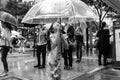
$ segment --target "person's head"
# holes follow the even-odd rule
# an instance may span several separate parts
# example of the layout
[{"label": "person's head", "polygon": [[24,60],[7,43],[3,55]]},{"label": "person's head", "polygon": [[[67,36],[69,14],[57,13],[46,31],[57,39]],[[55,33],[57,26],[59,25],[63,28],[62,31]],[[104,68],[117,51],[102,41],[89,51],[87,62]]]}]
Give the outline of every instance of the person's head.
[{"label": "person's head", "polygon": [[6,28],[10,30],[11,32],[12,28],[12,25],[6,22],[1,21],[1,24],[3,28]]},{"label": "person's head", "polygon": [[52,24],[49,30],[50,30],[51,33],[56,33],[60,28],[60,24],[58,23],[52,23]]},{"label": "person's head", "polygon": [[106,26],[106,22],[102,22],[102,26],[101,29],[104,29]]}]

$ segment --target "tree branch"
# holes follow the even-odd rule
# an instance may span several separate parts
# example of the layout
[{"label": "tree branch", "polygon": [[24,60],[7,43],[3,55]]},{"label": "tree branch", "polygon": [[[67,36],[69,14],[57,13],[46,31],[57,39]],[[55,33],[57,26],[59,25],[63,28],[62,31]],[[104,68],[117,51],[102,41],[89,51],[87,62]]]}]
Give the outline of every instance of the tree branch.
[{"label": "tree branch", "polygon": [[106,12],[102,18],[101,20],[103,21],[103,20],[107,14],[110,8],[109,6]]}]

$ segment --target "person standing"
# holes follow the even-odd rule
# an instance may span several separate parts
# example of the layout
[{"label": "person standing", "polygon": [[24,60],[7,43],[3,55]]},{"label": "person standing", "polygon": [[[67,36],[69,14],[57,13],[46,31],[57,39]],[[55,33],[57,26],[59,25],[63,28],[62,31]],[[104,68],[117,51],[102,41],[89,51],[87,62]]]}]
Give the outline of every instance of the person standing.
[{"label": "person standing", "polygon": [[79,25],[77,25],[75,30],[75,34],[77,45],[77,52],[76,50],[77,61],[75,62],[81,62],[82,56],[82,52],[83,40],[83,32],[81,28],[80,23],[77,24]]},{"label": "person standing", "polygon": [[73,24],[69,25],[67,32],[67,36],[68,36],[67,40],[68,44],[68,50],[64,57],[64,58],[65,63],[64,61],[65,66],[64,69],[68,69],[68,70],[72,69],[73,59],[73,55],[72,55],[74,47],[76,44],[76,42],[74,32],[75,31],[73,25],[71,25]]},{"label": "person standing", "polygon": [[103,65],[106,66],[107,64],[107,59],[109,52],[109,46],[110,42],[109,37],[110,39],[109,30],[107,28],[106,24],[104,21],[102,24],[101,30],[98,31],[96,37],[98,37],[98,40],[97,47],[99,51],[98,58],[98,64],[101,65],[102,65],[101,60],[102,54],[104,58],[103,59],[103,63],[104,61]]},{"label": "person standing", "polygon": [[8,66],[7,59],[8,51],[9,53],[11,43],[10,42],[11,36],[11,32],[12,28],[11,24],[10,24],[6,22],[1,21],[2,27],[0,38],[1,40],[0,44],[1,42],[1,60],[3,64],[4,70],[4,72],[0,74],[0,76],[6,76],[9,71]]},{"label": "person standing", "polygon": [[19,43],[18,41],[19,47],[19,53],[23,53],[24,55],[25,51],[25,47],[26,39],[24,37],[23,39],[19,39]]},{"label": "person standing", "polygon": [[61,68],[61,62],[62,54],[61,56],[63,46],[61,49],[62,43],[61,45],[62,35],[60,27],[60,24],[56,22],[57,23],[53,23],[50,28],[49,30],[49,34],[47,35],[49,35],[48,46],[47,45],[48,53],[49,53],[47,59],[47,70],[48,80],[61,80],[62,69]]},{"label": "person standing", "polygon": [[[39,37],[38,35],[39,40],[37,44],[37,56],[36,54],[37,58],[38,64],[33,67],[35,68],[40,68],[38,69],[43,68],[45,68],[46,56],[46,51],[47,37],[47,30],[42,24],[39,30]],[[42,60],[42,65],[41,62],[41,58]],[[41,56],[42,54],[42,58]]]}]

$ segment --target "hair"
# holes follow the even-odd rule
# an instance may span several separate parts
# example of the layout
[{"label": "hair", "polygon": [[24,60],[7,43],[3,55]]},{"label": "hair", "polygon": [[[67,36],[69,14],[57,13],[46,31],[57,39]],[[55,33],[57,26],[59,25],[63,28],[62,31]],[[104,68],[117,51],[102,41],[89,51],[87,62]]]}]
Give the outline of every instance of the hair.
[{"label": "hair", "polygon": [[52,23],[49,29],[49,32],[53,33],[54,29],[53,27],[54,23]]},{"label": "hair", "polygon": [[47,50],[50,51],[51,51],[51,44],[50,37],[50,33],[53,33],[53,29],[55,29],[53,27],[54,23],[52,23],[49,29],[47,34],[48,38],[47,45]]},{"label": "hair", "polygon": [[12,28],[12,25],[9,23],[5,22],[1,21],[6,24],[6,28],[8,28],[11,32]]},{"label": "hair", "polygon": [[106,22],[102,22],[102,27],[101,27],[103,30],[106,25]]}]

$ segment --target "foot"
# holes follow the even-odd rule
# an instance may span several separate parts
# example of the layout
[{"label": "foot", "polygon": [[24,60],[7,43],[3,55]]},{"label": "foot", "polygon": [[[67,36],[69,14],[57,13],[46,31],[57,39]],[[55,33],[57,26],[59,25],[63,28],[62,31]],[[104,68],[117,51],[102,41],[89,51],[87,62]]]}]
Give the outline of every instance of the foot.
[{"label": "foot", "polygon": [[46,68],[45,67],[45,66],[39,66],[38,69]]},{"label": "foot", "polygon": [[101,66],[103,64],[100,63],[97,65]]},{"label": "foot", "polygon": [[67,70],[71,70],[72,68],[70,65],[67,69]]},{"label": "foot", "polygon": [[69,67],[65,66],[64,69],[67,69]]},{"label": "foot", "polygon": [[0,77],[3,77],[8,75],[8,72],[2,72],[0,75]]},{"label": "foot", "polygon": [[79,63],[80,61],[81,60],[77,59],[76,62]]},{"label": "foot", "polygon": [[34,68],[36,68],[40,67],[40,65],[35,65]]},{"label": "foot", "polygon": [[107,66],[107,64],[103,64],[103,66]]}]

